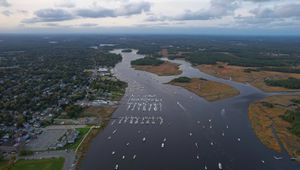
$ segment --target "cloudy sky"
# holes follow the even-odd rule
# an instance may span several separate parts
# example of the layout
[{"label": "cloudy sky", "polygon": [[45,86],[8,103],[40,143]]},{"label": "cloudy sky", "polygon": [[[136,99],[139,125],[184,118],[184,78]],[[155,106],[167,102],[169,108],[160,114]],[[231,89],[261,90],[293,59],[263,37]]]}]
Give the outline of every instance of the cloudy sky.
[{"label": "cloudy sky", "polygon": [[7,33],[15,32],[20,33],[42,33],[46,32],[61,33],[129,33],[160,33],[213,34],[293,34],[300,35],[300,0],[0,0],[0,33]]}]

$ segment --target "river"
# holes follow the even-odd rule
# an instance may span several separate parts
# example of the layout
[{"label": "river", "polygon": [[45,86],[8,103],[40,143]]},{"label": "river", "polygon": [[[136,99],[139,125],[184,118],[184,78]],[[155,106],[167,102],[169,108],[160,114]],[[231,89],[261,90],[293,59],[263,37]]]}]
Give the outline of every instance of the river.
[{"label": "river", "polygon": [[[113,114],[113,118],[105,129],[94,138],[87,152],[80,165],[80,169],[85,170],[114,169],[137,170],[184,170],[207,169],[215,170],[220,168],[230,170],[300,170],[300,164],[290,160],[286,153],[279,154],[265,147],[254,134],[247,113],[249,103],[271,95],[263,92],[249,85],[214,77],[201,72],[183,60],[171,60],[179,64],[183,73],[179,76],[199,77],[224,83],[232,86],[240,91],[240,95],[235,97],[214,102],[208,102],[202,98],[182,88],[166,84],[165,83],[178,76],[172,76],[162,77],[149,73],[132,69],[129,61],[145,56],[136,54],[136,49],[129,53],[123,53],[119,49],[112,52],[122,55],[123,61],[115,66],[114,72],[120,80],[128,82],[128,87],[119,107]],[[276,160],[273,156],[282,156],[283,160]]]}]

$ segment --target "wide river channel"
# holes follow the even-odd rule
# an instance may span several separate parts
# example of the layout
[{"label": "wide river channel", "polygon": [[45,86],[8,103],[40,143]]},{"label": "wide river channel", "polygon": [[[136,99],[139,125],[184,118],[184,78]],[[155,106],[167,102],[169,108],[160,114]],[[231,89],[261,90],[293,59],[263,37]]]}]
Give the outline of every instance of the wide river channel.
[{"label": "wide river channel", "polygon": [[[116,65],[114,70],[115,74],[120,80],[128,82],[128,87],[118,109],[113,113],[113,117],[108,126],[94,138],[87,152],[80,165],[81,170],[108,170],[112,169],[131,170],[186,170],[207,169],[216,170],[221,168],[227,170],[300,170],[300,164],[290,160],[286,152],[279,154],[267,148],[259,141],[251,127],[247,114],[249,104],[272,94],[265,93],[249,85],[213,77],[193,68],[190,64],[181,60],[170,61],[181,64],[180,67],[183,72],[181,76],[197,77],[224,83],[232,86],[240,91],[240,95],[232,98],[214,102],[208,102],[202,98],[180,87],[165,84],[177,76],[171,76],[163,77],[131,68],[130,61],[145,56],[136,54],[136,49],[129,53],[123,53],[119,50],[114,50],[113,53],[121,54],[123,58],[122,62]],[[284,158],[280,160],[274,159],[274,156]]]}]

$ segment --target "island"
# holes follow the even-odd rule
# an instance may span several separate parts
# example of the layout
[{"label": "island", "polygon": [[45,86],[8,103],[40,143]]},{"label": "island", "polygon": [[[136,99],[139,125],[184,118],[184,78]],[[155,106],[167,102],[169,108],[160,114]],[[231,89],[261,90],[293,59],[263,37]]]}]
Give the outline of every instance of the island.
[{"label": "island", "polygon": [[179,69],[179,65],[177,64],[166,61],[161,60],[153,57],[147,57],[139,59],[138,59],[131,62],[132,67],[137,70],[147,71],[148,72],[156,74],[160,76],[166,76],[179,75],[183,72]]},{"label": "island", "polygon": [[249,107],[249,118],[255,133],[261,142],[269,148],[275,150],[273,151],[282,152],[284,149],[288,152],[292,159],[300,156],[300,99],[300,95],[278,95],[276,96],[272,96],[256,102],[252,103]]},{"label": "island", "polygon": [[178,77],[169,82],[169,84],[182,87],[194,93],[208,101],[215,101],[220,100],[238,95],[239,91],[236,89],[228,85],[221,83],[201,78]]}]

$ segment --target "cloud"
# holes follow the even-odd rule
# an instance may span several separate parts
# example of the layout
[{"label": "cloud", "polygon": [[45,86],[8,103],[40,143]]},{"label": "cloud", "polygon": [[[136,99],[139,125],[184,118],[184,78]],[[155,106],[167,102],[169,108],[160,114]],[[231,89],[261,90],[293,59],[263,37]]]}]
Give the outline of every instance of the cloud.
[{"label": "cloud", "polygon": [[94,27],[98,26],[98,24],[92,23],[84,23],[77,26],[84,27]]},{"label": "cloud", "polygon": [[61,9],[42,9],[35,12],[36,17],[28,19],[23,20],[22,22],[24,23],[28,23],[45,22],[53,22],[69,20],[76,18],[72,14],[65,10]]},{"label": "cloud", "polygon": [[[286,4],[284,5],[265,8],[260,7],[252,9],[248,12],[253,15],[252,16],[238,17],[235,18],[237,22],[237,24],[249,26],[253,25],[255,26],[266,27],[266,25],[269,25],[269,27],[273,27],[278,26],[282,27],[285,26],[299,25],[300,23],[300,4]],[[293,23],[292,25],[290,24]]]},{"label": "cloud", "polygon": [[207,9],[203,9],[196,11],[187,10],[182,14],[178,16],[173,17],[169,16],[151,16],[146,19],[146,21],[156,21],[175,20],[206,20],[217,19],[233,14],[235,10],[239,7],[239,1],[237,0],[211,0],[210,3],[210,7]]},{"label": "cloud", "polygon": [[8,0],[0,0],[0,6],[7,7],[12,6],[6,1]]},{"label": "cloud", "polygon": [[278,1],[276,0],[242,0],[245,1],[258,2],[263,2],[274,1]]},{"label": "cloud", "polygon": [[106,8],[102,7],[98,7],[97,9],[79,9],[73,10],[59,9],[42,9],[35,12],[35,17],[27,19],[25,19],[21,22],[26,23],[51,22],[54,22],[70,20],[77,18],[101,18],[110,17],[129,16],[136,15],[145,12],[149,11],[151,7],[151,4],[147,2],[141,2],[137,3],[128,3],[124,4],[117,8],[113,9]]},{"label": "cloud", "polygon": [[74,8],[76,5],[74,1],[75,0],[64,0],[60,3],[55,5],[56,7],[69,8]]},{"label": "cloud", "polygon": [[120,7],[115,9],[111,9],[102,7],[98,7],[97,9],[80,9],[76,11],[76,14],[81,17],[88,18],[98,18],[111,17],[128,16],[140,14],[143,12],[146,12],[150,10],[151,6],[151,4],[147,2],[141,2],[137,3],[131,3],[123,5]]},{"label": "cloud", "polygon": [[276,6],[272,8],[256,8],[252,10],[250,10],[250,14],[251,13],[257,18],[275,18],[273,19],[280,18],[285,18],[296,17],[300,17],[300,4],[285,4],[287,5]]},{"label": "cloud", "polygon": [[8,10],[5,10],[1,12],[1,13],[6,16],[10,16],[14,13]]}]

